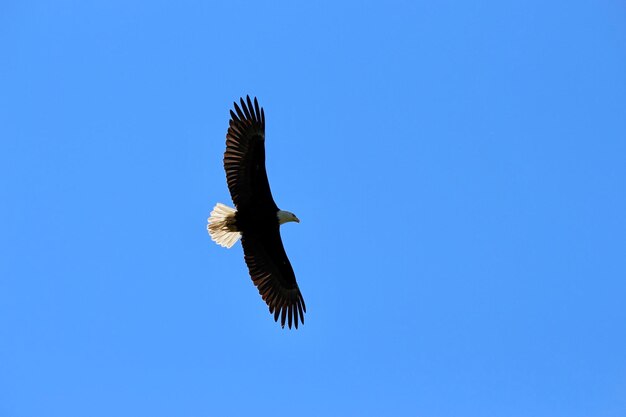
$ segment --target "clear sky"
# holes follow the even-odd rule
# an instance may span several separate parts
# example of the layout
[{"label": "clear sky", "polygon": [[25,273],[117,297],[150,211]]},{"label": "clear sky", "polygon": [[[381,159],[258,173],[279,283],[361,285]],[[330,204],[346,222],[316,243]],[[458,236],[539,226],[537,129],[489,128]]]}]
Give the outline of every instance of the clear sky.
[{"label": "clear sky", "polygon": [[[0,4],[0,417],[248,416],[470,416],[597,417],[626,415],[626,10],[622,1],[528,1],[246,2],[10,1]],[[282,226],[283,239],[309,310],[303,327],[296,331],[279,328],[249,278],[239,243],[230,251],[215,245],[206,233],[206,219],[215,202],[231,203],[221,165],[231,102],[246,94],[258,97],[267,117],[267,166],[274,197],[280,207],[297,214],[302,223]]]}]

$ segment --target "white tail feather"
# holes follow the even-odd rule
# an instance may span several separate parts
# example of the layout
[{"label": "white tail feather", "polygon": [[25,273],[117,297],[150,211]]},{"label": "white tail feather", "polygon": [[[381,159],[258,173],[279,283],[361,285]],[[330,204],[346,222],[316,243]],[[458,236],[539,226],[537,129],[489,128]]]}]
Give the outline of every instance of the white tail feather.
[{"label": "white tail feather", "polygon": [[236,209],[232,208],[218,202],[209,216],[208,221],[207,230],[211,237],[211,239],[221,246],[228,248],[231,248],[241,237],[240,232],[236,230],[235,217]]}]

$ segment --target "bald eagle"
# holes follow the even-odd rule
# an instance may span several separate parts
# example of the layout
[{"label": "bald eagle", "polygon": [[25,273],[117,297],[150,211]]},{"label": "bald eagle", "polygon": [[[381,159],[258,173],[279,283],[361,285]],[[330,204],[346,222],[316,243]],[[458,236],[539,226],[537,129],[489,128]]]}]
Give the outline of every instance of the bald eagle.
[{"label": "bald eagle", "polygon": [[223,159],[228,187],[236,210],[218,202],[209,216],[207,228],[212,240],[223,247],[230,248],[240,239],[243,247],[244,257],[252,280],[276,321],[280,318],[283,329],[286,321],[290,329],[293,323],[297,330],[299,322],[304,323],[305,303],[295,279],[295,275],[282,243],[279,226],[288,222],[299,222],[298,218],[291,212],[280,210],[274,201],[271,192],[265,166],[265,117],[263,108],[259,108],[257,99],[252,103],[248,95],[245,102],[240,98],[241,107],[234,101],[234,111],[230,110],[231,117],[226,137],[226,148]]}]

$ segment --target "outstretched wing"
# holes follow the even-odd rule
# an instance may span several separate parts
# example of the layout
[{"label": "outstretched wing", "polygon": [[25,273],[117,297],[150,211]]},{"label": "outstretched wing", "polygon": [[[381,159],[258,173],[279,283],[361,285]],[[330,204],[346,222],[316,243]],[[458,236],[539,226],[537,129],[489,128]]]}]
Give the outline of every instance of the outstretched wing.
[{"label": "outstretched wing", "polygon": [[226,150],[224,156],[224,165],[228,186],[233,202],[238,209],[251,205],[262,206],[276,212],[278,209],[272,197],[265,166],[265,118],[263,108],[260,109],[256,97],[253,105],[248,95],[245,102],[241,97],[241,109],[235,101],[234,106],[235,111],[230,111],[231,118],[226,138]]},{"label": "outstretched wing", "polygon": [[263,299],[267,303],[270,313],[274,314],[275,322],[281,317],[281,326],[284,327],[286,320],[290,329],[294,323],[298,329],[298,322],[304,323],[305,304],[296,281],[294,272],[284,249],[280,235],[278,223],[276,228],[262,233],[244,233],[242,237],[242,243],[246,263],[253,281]]}]

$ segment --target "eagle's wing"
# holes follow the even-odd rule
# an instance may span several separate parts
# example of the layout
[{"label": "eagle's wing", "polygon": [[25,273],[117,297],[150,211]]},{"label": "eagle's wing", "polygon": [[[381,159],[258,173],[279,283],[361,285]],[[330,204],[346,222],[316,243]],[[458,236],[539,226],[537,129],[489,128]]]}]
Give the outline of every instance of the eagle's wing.
[{"label": "eagle's wing", "polygon": [[289,329],[294,324],[298,329],[298,322],[304,323],[305,304],[296,281],[294,272],[284,249],[277,223],[276,228],[262,233],[245,233],[242,237],[242,243],[246,263],[253,281],[263,299],[267,303],[270,313],[274,314],[275,322],[281,317],[281,326],[284,326],[287,318]]},{"label": "eagle's wing", "polygon": [[256,97],[253,105],[248,95],[247,102],[240,98],[241,108],[234,102],[235,112],[230,111],[231,118],[226,138],[226,150],[224,156],[224,166],[226,173],[228,186],[233,202],[238,209],[251,205],[277,211],[278,209],[272,197],[265,166],[265,118],[263,108],[259,109]]}]

